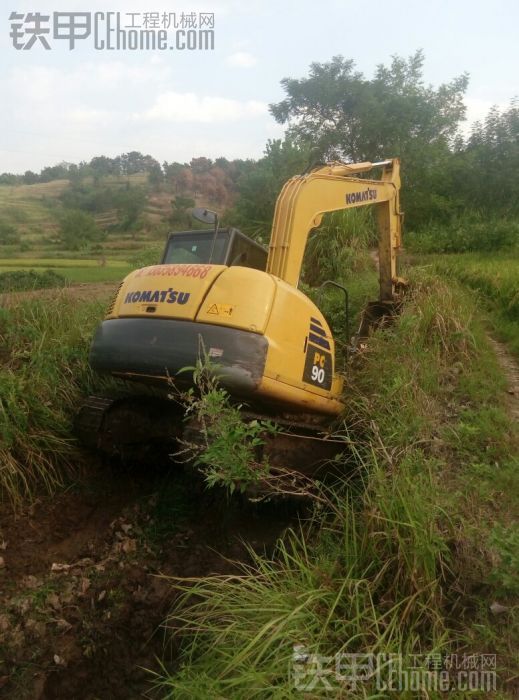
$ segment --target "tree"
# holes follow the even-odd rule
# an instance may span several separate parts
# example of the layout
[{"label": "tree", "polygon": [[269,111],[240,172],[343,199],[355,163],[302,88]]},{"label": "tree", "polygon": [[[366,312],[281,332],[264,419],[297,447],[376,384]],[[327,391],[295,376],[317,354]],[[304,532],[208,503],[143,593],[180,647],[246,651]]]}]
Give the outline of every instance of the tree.
[{"label": "tree", "polygon": [[151,187],[156,189],[160,187],[164,179],[163,171],[159,163],[156,162],[150,166],[149,171],[149,183]]},{"label": "tree", "polygon": [[195,158],[192,158],[190,164],[193,174],[197,175],[201,174],[206,173],[211,169],[212,165],[212,160],[208,158],[204,157],[199,157]]},{"label": "tree", "polygon": [[19,184],[23,181],[21,176],[10,173],[3,172],[5,173],[0,174],[0,185],[15,185]]},{"label": "tree", "polygon": [[172,212],[170,216],[169,221],[172,226],[179,226],[189,228],[191,228],[191,215],[189,210],[195,207],[195,200],[191,198],[182,196],[176,196],[171,202],[172,208]]},{"label": "tree", "polygon": [[118,158],[113,159],[105,156],[97,156],[92,158],[89,165],[95,179],[110,175],[120,175],[120,164]]},{"label": "tree", "polygon": [[128,186],[127,189],[121,191],[116,195],[115,200],[119,215],[121,218],[121,228],[128,230],[135,230],[138,220],[146,205],[147,198],[146,193],[141,187],[134,187]]},{"label": "tree", "polygon": [[349,161],[378,161],[388,157],[400,157],[403,162],[403,193],[407,218],[416,224],[435,211],[439,216],[449,200],[438,194],[438,181],[443,167],[451,154],[451,149],[459,133],[459,123],[465,116],[464,94],[468,84],[468,76],[464,74],[437,88],[423,84],[423,53],[418,51],[408,59],[395,56],[389,66],[379,65],[372,79],[366,79],[362,73],[356,70],[354,61],[337,56],[327,63],[312,63],[308,77],[300,79],[286,78],[281,82],[287,96],[283,101],[269,106],[278,123],[288,124],[288,136],[294,143],[311,149],[316,160],[338,159]]},{"label": "tree", "polygon": [[28,184],[29,185],[37,183],[39,180],[39,176],[34,172],[30,170],[26,170],[23,176],[23,180],[24,184]]},{"label": "tree", "polygon": [[61,218],[60,227],[60,238],[66,248],[70,250],[76,250],[83,247],[92,242],[98,242],[104,240],[104,233],[100,230],[92,216],[80,210],[67,210]]},{"label": "tree", "polygon": [[58,179],[64,179],[68,178],[68,171],[69,163],[62,163],[54,166],[49,166],[42,169],[39,178],[40,182],[49,182]]},{"label": "tree", "polygon": [[261,240],[267,240],[271,228],[276,200],[285,181],[294,175],[303,172],[308,166],[310,162],[310,150],[303,145],[297,145],[290,139],[282,140],[270,140],[267,144],[264,157],[257,162],[251,161],[247,162],[237,183],[237,188],[239,196],[234,209],[229,216],[244,232]]},{"label": "tree", "polygon": [[500,110],[495,106],[490,109],[484,121],[475,124],[465,149],[458,154],[456,175],[454,187],[463,193],[468,204],[473,208],[516,215],[519,208],[519,182],[517,176],[519,165],[519,104],[516,97],[505,110]]}]

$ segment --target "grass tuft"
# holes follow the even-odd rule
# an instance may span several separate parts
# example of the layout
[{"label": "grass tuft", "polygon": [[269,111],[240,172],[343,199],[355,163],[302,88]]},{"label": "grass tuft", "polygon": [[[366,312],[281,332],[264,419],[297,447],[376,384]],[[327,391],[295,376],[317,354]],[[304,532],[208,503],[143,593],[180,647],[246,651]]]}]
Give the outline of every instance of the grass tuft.
[{"label": "grass tuft", "polygon": [[71,435],[71,421],[81,396],[87,393],[93,379],[86,361],[93,329],[103,313],[104,305],[99,302],[82,302],[74,300],[64,292],[46,293],[45,298],[32,297],[0,309],[0,493],[14,504],[20,503],[42,487],[50,491],[60,484],[64,471],[74,469],[78,458],[75,442]]}]

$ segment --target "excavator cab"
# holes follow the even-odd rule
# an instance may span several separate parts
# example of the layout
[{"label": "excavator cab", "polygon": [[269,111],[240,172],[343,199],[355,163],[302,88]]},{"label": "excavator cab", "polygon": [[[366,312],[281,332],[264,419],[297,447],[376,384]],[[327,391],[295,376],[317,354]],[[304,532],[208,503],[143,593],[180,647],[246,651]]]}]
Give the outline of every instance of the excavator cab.
[{"label": "excavator cab", "polygon": [[236,265],[261,270],[266,270],[268,252],[263,246],[251,239],[235,228],[223,228],[225,229],[194,230],[179,232],[173,232],[169,234],[160,264],[164,265],[177,264],[209,264],[231,266]]}]

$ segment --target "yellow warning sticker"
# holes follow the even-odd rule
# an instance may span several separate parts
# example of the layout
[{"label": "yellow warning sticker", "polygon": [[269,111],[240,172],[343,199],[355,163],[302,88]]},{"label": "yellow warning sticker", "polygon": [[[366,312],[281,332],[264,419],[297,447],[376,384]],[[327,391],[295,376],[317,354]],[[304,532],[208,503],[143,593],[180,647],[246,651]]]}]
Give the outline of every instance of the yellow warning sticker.
[{"label": "yellow warning sticker", "polygon": [[233,311],[233,305],[227,304],[213,304],[207,309],[207,313],[213,315],[231,316]]}]

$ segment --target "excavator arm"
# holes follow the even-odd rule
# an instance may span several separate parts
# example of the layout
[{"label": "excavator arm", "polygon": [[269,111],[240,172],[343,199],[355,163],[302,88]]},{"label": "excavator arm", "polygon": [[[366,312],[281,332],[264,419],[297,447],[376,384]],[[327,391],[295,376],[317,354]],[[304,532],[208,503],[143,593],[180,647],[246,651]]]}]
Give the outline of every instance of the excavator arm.
[{"label": "excavator arm", "polygon": [[[400,178],[400,166],[398,158],[378,163],[343,164],[334,163],[314,170],[307,174],[291,178],[284,186],[277,200],[269,248],[267,271],[297,288],[309,232],[320,225],[324,213],[370,205],[376,205],[379,240],[379,276],[381,301],[393,301],[395,294],[395,287],[399,281],[396,268],[396,255],[401,243],[401,225],[402,215],[399,202]],[[383,168],[381,178],[376,180],[356,177],[377,167]]]}]

